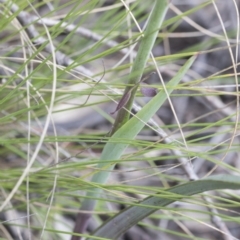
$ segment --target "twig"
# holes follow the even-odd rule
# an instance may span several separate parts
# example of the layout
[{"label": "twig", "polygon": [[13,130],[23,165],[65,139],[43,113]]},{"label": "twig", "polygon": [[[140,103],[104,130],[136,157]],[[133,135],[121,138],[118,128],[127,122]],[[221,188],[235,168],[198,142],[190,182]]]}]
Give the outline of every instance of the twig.
[{"label": "twig", "polygon": [[[92,31],[86,28],[82,27],[77,27],[76,25],[61,21],[44,17],[40,19],[36,16],[34,16],[29,14],[25,12],[25,14],[27,14],[29,19],[29,21],[33,22],[36,21],[36,23],[41,24],[41,25],[44,24],[47,26],[55,26],[57,25],[62,28],[65,32],[69,33],[73,31],[88,39],[91,39],[95,41],[102,41],[104,44],[110,48],[113,48],[119,45],[119,43],[113,40],[107,39],[102,39],[104,38],[103,36]],[[128,48],[123,48],[118,51],[124,55],[129,55],[130,51],[130,49]],[[137,56],[136,55],[136,51],[132,51],[133,57]]]}]

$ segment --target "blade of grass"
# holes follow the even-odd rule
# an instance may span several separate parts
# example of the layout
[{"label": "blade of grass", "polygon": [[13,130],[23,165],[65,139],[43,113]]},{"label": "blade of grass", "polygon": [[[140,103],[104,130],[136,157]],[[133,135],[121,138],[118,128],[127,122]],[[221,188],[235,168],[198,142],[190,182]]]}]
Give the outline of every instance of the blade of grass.
[{"label": "blade of grass", "polygon": [[[100,160],[105,160],[119,159],[129,144],[127,143],[118,143],[117,140],[122,138],[127,139],[134,139],[144,126],[147,121],[152,117],[161,106],[167,98],[167,94],[163,91],[161,91],[153,98],[133,117],[122,126],[118,131],[114,133],[109,141],[105,146],[102,153]],[[168,96],[174,89],[186,73],[193,63],[196,57],[194,56],[189,59],[172,80],[167,84]],[[99,196],[101,190],[97,188],[87,194],[89,198],[83,201],[81,208],[82,211],[91,211],[94,209],[96,202],[95,198]],[[100,171],[95,174],[92,179],[92,182],[101,183],[105,183],[109,176],[110,172],[104,171]],[[86,227],[88,219],[90,218],[90,215],[79,213],[75,226],[81,226],[81,231]],[[114,168],[114,164],[110,165],[105,163],[98,163],[98,169],[106,169],[111,170]],[[73,235],[72,240],[76,240],[80,238]],[[74,232],[80,232],[79,229],[74,228]]]},{"label": "blade of grass", "polygon": [[[160,28],[165,17],[168,7],[168,0],[163,0],[161,1],[155,1],[151,15],[145,31],[144,30],[144,35],[141,41],[138,52],[131,71],[128,83],[130,85],[126,87],[124,92],[123,97],[128,94],[131,88],[131,85],[138,85],[142,76],[147,61],[158,34]],[[129,98],[126,104],[125,103],[125,108],[120,109],[116,118],[111,134],[115,132],[128,121],[130,113],[128,112],[131,110],[135,94],[137,90],[137,86],[131,90]]]},{"label": "blade of grass", "polygon": [[[166,194],[170,193],[167,198],[165,194],[163,198],[163,191],[160,196],[149,197],[143,200],[140,204],[140,206],[132,206],[122,211],[116,215],[112,217],[105,223],[101,227],[97,229],[93,236],[97,237],[101,237],[109,239],[116,239],[130,228],[135,225],[140,221],[162,207],[179,200],[185,197],[204,192],[212,190],[225,189],[240,189],[240,176],[224,175],[215,175],[202,180],[193,181],[170,188],[166,190]],[[88,238],[89,240],[93,238]]]},{"label": "blade of grass", "polygon": [[[123,97],[129,93],[130,95],[126,103],[124,108],[120,109],[116,118],[114,125],[110,134],[111,135],[113,134],[119,129],[128,121],[134,98],[139,83],[141,78],[144,71],[145,66],[148,59],[153,46],[156,40],[158,33],[166,14],[168,7],[168,0],[164,0],[160,1],[156,0],[154,5],[145,31],[139,47],[139,49],[135,60],[133,64],[132,70],[129,76],[128,86],[126,87],[124,92]],[[78,214],[74,229],[74,232],[82,232],[86,228],[89,217],[90,219],[90,214],[89,216]],[[83,202],[82,209],[92,210],[95,206],[95,202],[94,197],[99,195],[97,188],[92,195],[93,199],[87,202],[85,201]],[[92,181],[95,182],[95,177],[98,183],[98,179],[103,184],[107,179],[109,174],[103,174],[100,172],[94,176]],[[141,125],[138,131],[131,136],[130,139],[134,138],[144,125],[144,124]],[[81,239],[78,237],[72,235],[72,240],[76,240]],[[122,153],[127,146],[126,144],[118,156],[120,157]],[[129,92],[132,87],[130,85],[137,85]],[[111,159],[117,159],[112,157],[110,153]],[[106,157],[103,153],[104,158]],[[156,112],[155,110],[153,114]]]}]

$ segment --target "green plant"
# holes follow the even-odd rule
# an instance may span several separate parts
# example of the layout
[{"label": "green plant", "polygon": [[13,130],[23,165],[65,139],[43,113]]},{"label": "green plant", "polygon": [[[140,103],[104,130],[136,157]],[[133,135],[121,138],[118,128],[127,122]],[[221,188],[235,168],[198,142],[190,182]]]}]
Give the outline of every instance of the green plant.
[{"label": "green plant", "polygon": [[[0,104],[1,108],[0,119],[1,137],[0,141],[1,193],[0,211],[1,223],[0,237],[7,239],[66,239],[78,239],[82,237],[90,239],[115,239],[121,235],[125,238],[163,238],[166,233],[170,239],[213,239],[215,235],[227,240],[240,238],[234,229],[239,224],[238,209],[239,170],[238,117],[239,102],[237,62],[238,56],[238,21],[236,4],[228,11],[224,9],[231,6],[228,1],[222,5],[217,1],[207,1],[194,6],[192,1],[188,7],[175,5],[166,0],[146,1],[136,0],[122,1],[22,1],[0,0],[1,11]],[[157,96],[145,98],[139,88],[146,88],[146,81]],[[226,13],[231,12],[231,19]],[[199,230],[200,224],[204,231]],[[211,191],[229,189],[225,191]]]}]

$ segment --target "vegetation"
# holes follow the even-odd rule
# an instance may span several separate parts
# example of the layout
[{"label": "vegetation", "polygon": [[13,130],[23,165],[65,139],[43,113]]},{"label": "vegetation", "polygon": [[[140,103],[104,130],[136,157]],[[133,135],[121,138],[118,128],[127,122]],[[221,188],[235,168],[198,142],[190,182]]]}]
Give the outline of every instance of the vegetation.
[{"label": "vegetation", "polygon": [[165,0],[145,1],[140,0],[100,1],[96,0],[68,1],[62,0],[48,1],[0,0],[1,11],[0,104],[1,108],[0,123],[1,130],[0,149],[1,163],[0,239],[7,239],[145,239],[222,239],[231,240],[240,238],[239,225],[239,191],[240,187],[239,154],[239,98],[238,77],[239,1],[201,1],[197,3]]}]

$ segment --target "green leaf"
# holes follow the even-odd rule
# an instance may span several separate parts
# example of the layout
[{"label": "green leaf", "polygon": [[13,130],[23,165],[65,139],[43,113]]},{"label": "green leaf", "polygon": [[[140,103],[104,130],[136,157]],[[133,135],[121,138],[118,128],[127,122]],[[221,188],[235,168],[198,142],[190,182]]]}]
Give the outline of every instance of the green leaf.
[{"label": "green leaf", "polygon": [[[112,217],[105,223],[101,227],[96,230],[93,236],[97,237],[101,237],[111,239],[116,239],[130,228],[135,225],[140,221],[154,212],[163,207],[169,204],[184,198],[184,197],[212,190],[225,189],[240,189],[240,176],[224,175],[215,175],[202,180],[193,181],[170,188],[165,191],[160,193],[159,196],[148,197],[139,204],[139,206],[132,206],[122,211],[116,215]],[[92,238],[87,238],[89,240]]]},{"label": "green leaf", "polygon": [[[112,136],[109,141],[105,146],[102,153],[100,161],[101,160],[107,161],[105,160],[119,159],[123,153],[126,148],[128,147],[129,143],[118,143],[120,138],[129,139],[134,139],[139,132],[141,131],[145,124],[155,114],[168,97],[165,91],[161,91],[153,98],[137,113],[135,117],[133,117],[116,132]],[[196,57],[194,56],[189,59],[176,75],[166,86],[167,88],[168,94],[170,94],[181,80],[193,63]],[[97,198],[101,190],[96,188],[95,190],[88,193],[87,196],[91,198],[84,200],[81,209],[84,210],[93,210],[96,200],[93,198]],[[109,176],[110,172],[106,171],[99,171],[93,176],[92,181],[98,183],[105,183]],[[108,164],[103,162],[98,164],[98,168],[112,170],[114,167],[114,165],[108,166]]]},{"label": "green leaf", "polygon": [[[142,76],[145,67],[148,60],[154,44],[156,40],[159,30],[162,24],[169,6],[168,0],[163,0],[161,1],[156,1],[152,8],[152,12],[148,21],[148,23],[139,47],[136,58],[134,61],[131,72],[129,76],[128,84],[133,85],[138,85]],[[129,120],[130,112],[134,100],[135,94],[137,90],[137,87],[132,88],[128,85],[125,89],[124,95],[130,94],[125,105],[124,104],[125,108],[120,109],[116,118],[112,131],[114,133]]]}]

